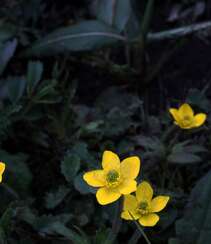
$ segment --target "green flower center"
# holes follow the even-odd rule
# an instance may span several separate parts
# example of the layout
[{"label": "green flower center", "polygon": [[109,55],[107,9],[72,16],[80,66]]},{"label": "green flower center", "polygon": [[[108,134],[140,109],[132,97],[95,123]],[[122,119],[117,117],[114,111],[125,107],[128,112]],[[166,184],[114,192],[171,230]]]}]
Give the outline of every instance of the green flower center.
[{"label": "green flower center", "polygon": [[185,115],[183,118],[183,124],[186,126],[191,125],[193,121],[193,118],[188,115]]},{"label": "green flower center", "polygon": [[118,181],[119,179],[119,173],[115,170],[110,170],[107,174],[106,179],[108,183],[114,183]]},{"label": "green flower center", "polygon": [[148,202],[144,201],[140,202],[138,207],[137,212],[142,215],[147,215],[149,212],[149,206]]}]

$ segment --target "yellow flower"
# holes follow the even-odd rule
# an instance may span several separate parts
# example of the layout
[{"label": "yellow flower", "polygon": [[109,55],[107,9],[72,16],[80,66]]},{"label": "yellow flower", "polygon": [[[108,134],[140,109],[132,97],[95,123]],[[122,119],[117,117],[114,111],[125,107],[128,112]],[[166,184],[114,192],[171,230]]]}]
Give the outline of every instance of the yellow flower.
[{"label": "yellow flower", "polygon": [[178,108],[180,109],[170,108],[169,111],[175,120],[175,124],[179,126],[180,128],[185,129],[189,129],[199,127],[205,122],[207,116],[203,113],[201,113],[194,115],[194,113],[192,109],[189,104],[185,103]]},{"label": "yellow flower", "polygon": [[136,196],[130,195],[126,195],[124,199],[123,210],[122,214],[121,215],[122,218],[128,220],[138,220],[141,225],[144,226],[154,226],[159,221],[159,217],[156,213],[161,211],[161,210],[165,208],[166,205],[169,200],[169,196],[158,196],[152,199],[153,195],[153,190],[149,183],[145,181],[143,181],[137,188],[136,192]]},{"label": "yellow flower", "polygon": [[103,153],[102,164],[102,169],[88,172],[83,175],[83,179],[91,186],[95,187],[99,187],[96,194],[97,201],[102,205],[105,205],[113,202],[119,199],[122,194],[129,194],[132,192],[136,191],[136,187],[137,183],[135,179],[138,175],[140,168],[140,162],[139,158],[135,156],[126,158],[120,163],[119,157],[114,153],[110,151],[106,151]]},{"label": "yellow flower", "polygon": [[2,182],[2,176],[5,170],[5,164],[2,162],[0,162],[0,182]]}]

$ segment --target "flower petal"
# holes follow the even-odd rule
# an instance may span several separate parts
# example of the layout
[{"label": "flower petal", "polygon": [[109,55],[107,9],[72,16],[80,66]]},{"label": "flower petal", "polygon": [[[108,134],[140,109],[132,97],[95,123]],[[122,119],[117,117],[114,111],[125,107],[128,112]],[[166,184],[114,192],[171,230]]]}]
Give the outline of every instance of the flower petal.
[{"label": "flower petal", "polygon": [[110,189],[106,187],[103,187],[98,190],[96,195],[98,203],[102,205],[105,205],[113,202],[119,199],[121,195],[122,194],[118,192],[113,190],[114,189]]},{"label": "flower petal", "polygon": [[192,109],[189,104],[185,103],[184,104],[180,106],[179,110],[179,114],[181,118],[185,118],[183,117],[187,116],[191,118],[194,116],[194,113]]},{"label": "flower petal", "polygon": [[159,196],[155,197],[153,200],[152,198],[150,209],[151,212],[158,212],[165,208],[165,207],[167,204],[170,198],[167,196]]},{"label": "flower petal", "polygon": [[123,160],[121,163],[120,167],[121,173],[125,179],[126,178],[134,179],[138,176],[140,169],[140,159],[136,156],[132,156],[134,157],[129,157]]},{"label": "flower petal", "polygon": [[0,162],[0,182],[2,182],[2,174],[4,173],[6,165],[2,162]]},{"label": "flower petal", "polygon": [[125,210],[127,210],[131,211],[137,208],[138,204],[136,197],[132,195],[125,195],[124,198],[123,206],[123,210],[127,211]]},{"label": "flower petal", "polygon": [[124,180],[117,188],[121,194],[125,194],[123,195],[129,194],[136,191],[137,187],[137,182],[134,180]]},{"label": "flower petal", "polygon": [[147,215],[146,215],[139,218],[139,222],[142,226],[146,226],[151,227],[156,225],[156,224],[159,220],[159,216],[156,214],[152,214],[154,213]]},{"label": "flower petal", "polygon": [[144,181],[137,187],[136,193],[136,197],[138,200],[140,202],[146,200],[144,201],[150,202],[152,198],[153,194],[153,190],[151,186],[148,182]]},{"label": "flower petal", "polygon": [[104,171],[102,170],[95,170],[88,172],[83,175],[83,179],[87,182],[88,185],[95,187],[100,187],[105,186],[106,182],[105,183],[105,178]]},{"label": "flower petal", "polygon": [[102,163],[103,169],[107,170],[114,169],[118,169],[120,166],[120,160],[117,154],[114,153],[110,151],[105,151],[103,154]]},{"label": "flower petal", "polygon": [[207,117],[207,115],[203,113],[200,113],[195,116],[194,117],[194,123],[195,127],[198,127],[202,125],[202,123],[203,125]]},{"label": "flower petal", "polygon": [[174,108],[170,108],[169,111],[173,117],[177,124],[179,124],[181,120],[178,110]]},{"label": "flower petal", "polygon": [[136,214],[134,211],[130,211],[130,213],[127,211],[123,211],[121,214],[121,218],[125,219],[126,220],[136,220],[140,218],[140,215]]}]

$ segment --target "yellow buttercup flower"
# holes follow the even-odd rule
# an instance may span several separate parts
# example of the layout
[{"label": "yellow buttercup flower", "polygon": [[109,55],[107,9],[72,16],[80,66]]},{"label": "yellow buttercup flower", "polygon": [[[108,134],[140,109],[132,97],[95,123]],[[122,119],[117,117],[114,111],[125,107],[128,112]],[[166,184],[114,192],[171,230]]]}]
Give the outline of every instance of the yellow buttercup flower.
[{"label": "yellow buttercup flower", "polygon": [[0,182],[2,182],[2,176],[5,170],[5,166],[6,167],[4,163],[2,162],[0,162]]},{"label": "yellow buttercup flower", "polygon": [[207,116],[203,113],[201,113],[194,115],[194,113],[192,109],[189,104],[185,103],[178,108],[180,109],[170,108],[169,111],[175,120],[175,124],[177,124],[180,128],[185,129],[190,129],[194,128],[199,127],[205,122]]},{"label": "yellow buttercup flower", "polygon": [[83,175],[83,179],[91,186],[95,187],[99,187],[96,194],[97,201],[102,205],[105,205],[113,202],[119,199],[121,195],[129,194],[132,192],[136,191],[137,183],[135,179],[138,175],[140,168],[140,162],[139,158],[135,156],[129,157],[125,159],[120,163],[120,159],[119,159],[118,155],[110,151],[106,151],[103,153],[102,164],[102,169],[88,172]]},{"label": "yellow buttercup flower", "polygon": [[153,190],[149,183],[145,181],[138,185],[136,192],[136,196],[132,195],[126,195],[124,198],[123,211],[121,215],[122,218],[128,220],[138,220],[141,225],[143,226],[147,226],[151,227],[155,225],[159,221],[159,217],[156,213],[162,211],[160,210],[164,209],[169,200],[169,196],[158,196],[152,199],[153,195]]}]

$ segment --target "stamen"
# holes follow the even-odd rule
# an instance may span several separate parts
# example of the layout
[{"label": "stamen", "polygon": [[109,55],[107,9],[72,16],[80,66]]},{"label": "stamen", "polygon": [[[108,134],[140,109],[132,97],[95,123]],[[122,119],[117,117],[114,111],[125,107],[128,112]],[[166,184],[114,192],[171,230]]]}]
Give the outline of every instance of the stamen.
[{"label": "stamen", "polygon": [[110,170],[107,174],[106,179],[108,183],[116,183],[114,182],[118,181],[119,177],[119,173],[115,170]]},{"label": "stamen", "polygon": [[148,208],[149,206],[147,202],[145,201],[141,202],[140,202],[138,207],[137,212],[142,215],[147,215],[149,212]]}]

